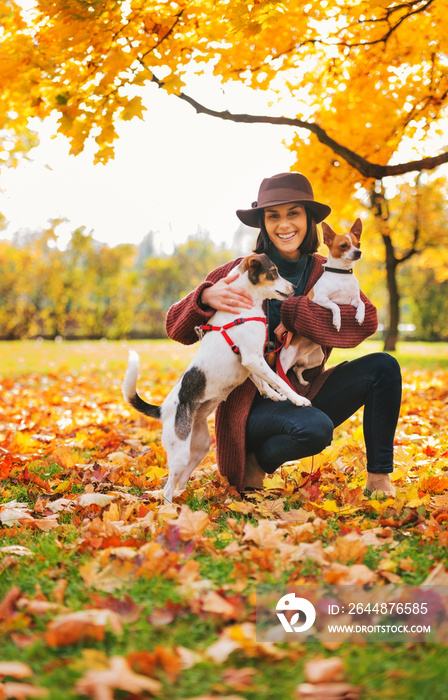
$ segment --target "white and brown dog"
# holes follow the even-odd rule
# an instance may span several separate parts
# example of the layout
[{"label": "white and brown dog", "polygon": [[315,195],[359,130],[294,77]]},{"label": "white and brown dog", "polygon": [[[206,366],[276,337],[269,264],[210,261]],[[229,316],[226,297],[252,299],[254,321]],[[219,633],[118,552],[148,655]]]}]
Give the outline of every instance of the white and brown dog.
[{"label": "white and brown dog", "polygon": [[[358,218],[347,234],[336,234],[326,222],[322,222],[325,243],[329,249],[328,259],[324,267],[324,272],[307,296],[321,306],[331,311],[333,324],[338,332],[341,327],[341,313],[338,304],[350,304],[356,308],[356,319],[359,324],[363,324],[365,313],[365,305],[360,296],[359,284],[353,272],[354,263],[361,257],[360,244],[362,229],[362,221]],[[300,383],[304,386],[309,385],[302,375],[305,370],[319,366],[324,358],[322,347],[307,338],[295,335],[287,349],[283,348],[280,353],[280,363],[284,374],[292,367]]]},{"label": "white and brown dog", "polygon": [[254,304],[252,308],[242,310],[237,320],[229,312],[217,311],[206,325],[200,327],[199,332],[205,332],[198,351],[180,379],[161,406],[152,405],[141,399],[136,390],[139,362],[138,354],[131,351],[123,385],[123,395],[126,401],[139,411],[163,422],[162,443],[167,453],[169,476],[164,491],[165,501],[171,502],[176,488],[183,490],[192,472],[209,451],[210,441],[207,418],[220,402],[224,401],[232,391],[250,377],[261,393],[275,400],[290,400],[297,406],[311,405],[309,401],[292,390],[265,362],[263,352],[266,340],[266,319],[262,306],[265,299],[284,299],[294,292],[293,285],[279,275],[276,267],[267,256],[254,254],[245,258],[237,268],[239,275],[230,285],[241,287],[250,293]]}]

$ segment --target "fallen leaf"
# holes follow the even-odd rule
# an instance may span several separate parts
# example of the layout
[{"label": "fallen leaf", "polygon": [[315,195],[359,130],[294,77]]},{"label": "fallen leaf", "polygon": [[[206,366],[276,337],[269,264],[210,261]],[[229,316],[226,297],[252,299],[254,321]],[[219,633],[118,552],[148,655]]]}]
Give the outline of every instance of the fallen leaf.
[{"label": "fallen leaf", "polygon": [[351,561],[355,563],[361,563],[368,549],[367,545],[357,533],[351,533],[343,537],[336,539],[335,543],[325,549],[326,555],[333,561],[337,560],[339,563],[346,564]]},{"label": "fallen leaf", "polygon": [[177,651],[156,644],[152,652],[131,652],[126,658],[131,665],[133,670],[146,676],[150,676],[162,670],[170,683],[174,683],[182,669],[182,660]]},{"label": "fallen leaf", "polygon": [[250,540],[262,548],[277,548],[284,540],[285,533],[280,530],[278,530],[275,522],[268,520],[260,520],[256,528],[250,523],[245,523],[243,540]]},{"label": "fallen leaf", "polygon": [[334,683],[302,684],[297,687],[297,694],[298,700],[359,700],[361,688],[343,682],[338,682]]},{"label": "fallen leaf", "polygon": [[230,619],[235,618],[236,614],[235,607],[219,594],[213,591],[208,591],[201,601],[202,610],[220,615],[225,619]]},{"label": "fallen leaf", "polygon": [[11,527],[14,525],[18,524],[22,521],[34,521],[30,513],[30,509],[27,503],[20,503],[13,501],[0,506],[0,522],[4,525]]},{"label": "fallen leaf", "polygon": [[3,685],[0,685],[0,690],[3,690],[5,694],[4,697],[8,699],[21,700],[27,700],[27,698],[38,698],[47,696],[48,692],[46,689],[33,686],[28,684],[8,682]]},{"label": "fallen leaf", "polygon": [[0,547],[0,552],[5,553],[13,554],[19,556],[33,556],[33,552],[26,547],[18,545],[12,545],[10,546]]},{"label": "fallen leaf", "polygon": [[249,689],[253,686],[254,680],[254,676],[256,676],[258,672],[255,668],[247,667],[241,668],[228,668],[223,672],[222,677],[223,682],[238,691],[244,691]]},{"label": "fallen leaf", "polygon": [[5,598],[0,602],[0,620],[7,620],[11,618],[14,612],[15,606],[17,601],[21,596],[21,592],[18,586],[13,586],[10,591],[6,594]]},{"label": "fallen leaf", "polygon": [[329,559],[323,547],[321,540],[317,540],[311,543],[302,542],[296,547],[294,552],[291,556],[291,561],[304,561],[308,559],[314,561],[323,566],[329,564]]},{"label": "fallen leaf", "polygon": [[429,574],[426,578],[421,585],[448,585],[448,570],[444,566],[444,565],[441,561]]},{"label": "fallen leaf", "polygon": [[175,649],[178,655],[181,660],[182,668],[186,669],[190,668],[204,660],[202,654],[179,645],[175,645]]},{"label": "fallen leaf", "polygon": [[112,502],[116,496],[99,493],[85,493],[80,495],[77,499],[77,504],[83,507],[88,507],[92,505],[96,505],[102,507],[106,506]]},{"label": "fallen leaf", "polygon": [[200,536],[201,536],[205,529],[211,524],[208,515],[205,511],[191,511],[188,505],[183,504],[177,520],[173,521],[173,524],[179,528],[180,536],[182,540],[187,541],[195,539]]},{"label": "fallen leaf", "polygon": [[29,666],[21,662],[14,662],[0,662],[0,676],[10,676],[21,679],[32,675],[32,671]]},{"label": "fallen leaf", "polygon": [[160,682],[156,680],[142,675],[136,674],[132,671],[127,661],[122,657],[115,656],[110,659],[110,665],[108,669],[104,670],[88,670],[83,677],[77,681],[75,688],[78,693],[90,695],[97,700],[114,700],[113,689],[121,690],[136,694],[145,691],[154,694],[159,693],[162,687]]},{"label": "fallen leaf", "polygon": [[263,484],[263,488],[267,490],[276,489],[285,489],[285,481],[277,471],[270,477],[264,479]]},{"label": "fallen leaf", "polygon": [[92,609],[69,613],[55,618],[49,624],[45,635],[46,643],[53,647],[70,645],[86,640],[100,641],[104,639],[106,628],[110,628],[113,633],[117,635],[121,635],[123,630],[121,621],[119,615],[110,610],[104,609],[97,610]]},{"label": "fallen leaf", "polygon": [[363,564],[356,564],[351,566],[347,566],[334,562],[324,570],[323,575],[327,583],[341,585],[364,585],[375,582],[378,578],[376,573]]},{"label": "fallen leaf", "polygon": [[319,683],[323,683],[331,681],[338,681],[342,680],[344,673],[344,665],[342,659],[336,657],[331,658],[318,658],[307,661],[304,665],[304,671],[306,682],[314,684]]},{"label": "fallen leaf", "polygon": [[208,694],[206,695],[196,696],[188,698],[187,700],[246,700],[242,696],[238,695],[212,695]]},{"label": "fallen leaf", "polygon": [[250,513],[254,511],[254,504],[247,501],[233,501],[229,503],[228,509],[234,512],[243,513],[241,514],[246,514]]}]

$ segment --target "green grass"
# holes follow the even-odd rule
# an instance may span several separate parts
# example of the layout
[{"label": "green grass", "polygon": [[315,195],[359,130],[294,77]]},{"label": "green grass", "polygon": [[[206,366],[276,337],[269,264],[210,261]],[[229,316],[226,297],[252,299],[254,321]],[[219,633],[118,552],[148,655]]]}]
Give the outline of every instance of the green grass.
[{"label": "green grass", "polygon": [[[157,366],[159,371],[164,372],[171,370],[180,374],[196,351],[198,345],[184,346],[169,340],[139,341],[65,341],[59,342],[35,340],[0,342],[0,373],[4,376],[14,376],[32,372],[46,374],[64,372],[92,372],[121,371],[125,366],[129,349],[136,349],[141,356],[142,367]],[[397,351],[393,354],[404,368],[411,370],[435,370],[448,368],[448,343],[403,342],[398,344]],[[381,351],[383,347],[382,341],[370,340],[353,349],[334,349],[330,359],[330,365],[359,357],[366,354]]]},{"label": "green grass", "polygon": [[7,376],[31,373],[48,374],[64,372],[84,372],[89,373],[122,370],[126,365],[129,348],[139,351],[143,367],[157,366],[158,371],[163,372],[171,370],[181,373],[196,350],[198,346],[184,346],[169,340],[157,341],[63,341],[59,342],[32,340],[22,341],[0,341],[0,375]]},{"label": "green grass", "polygon": [[[404,342],[398,344],[396,352],[388,353],[394,356],[403,368],[413,371],[418,370],[430,370],[428,371],[440,370],[448,368],[448,343]],[[345,360],[351,360],[366,354],[383,351],[383,342],[374,340],[368,340],[356,348],[352,349],[334,349],[330,358],[329,364],[336,364]]]}]

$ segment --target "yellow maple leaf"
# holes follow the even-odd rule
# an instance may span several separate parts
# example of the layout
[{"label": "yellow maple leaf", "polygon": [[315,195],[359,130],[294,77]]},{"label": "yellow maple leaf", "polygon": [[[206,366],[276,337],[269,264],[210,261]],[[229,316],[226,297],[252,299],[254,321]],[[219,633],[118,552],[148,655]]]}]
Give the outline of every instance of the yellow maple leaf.
[{"label": "yellow maple leaf", "polygon": [[144,473],[146,477],[153,479],[160,479],[168,475],[168,470],[167,468],[154,465],[155,466],[152,466]]},{"label": "yellow maple leaf", "polygon": [[142,103],[142,98],[137,96],[132,98],[124,108],[121,114],[121,119],[128,121],[136,117],[143,120],[143,112],[146,111],[146,107]]},{"label": "yellow maple leaf", "polygon": [[285,482],[279,473],[275,472],[273,476],[269,478],[265,478],[263,482],[263,486],[266,490],[277,489],[285,489]]},{"label": "yellow maple leaf", "polygon": [[314,502],[310,502],[310,504],[317,508],[318,508],[330,513],[335,513],[350,514],[356,512],[360,508],[348,505],[344,505],[339,507],[335,501],[329,499],[322,504],[318,504]]}]

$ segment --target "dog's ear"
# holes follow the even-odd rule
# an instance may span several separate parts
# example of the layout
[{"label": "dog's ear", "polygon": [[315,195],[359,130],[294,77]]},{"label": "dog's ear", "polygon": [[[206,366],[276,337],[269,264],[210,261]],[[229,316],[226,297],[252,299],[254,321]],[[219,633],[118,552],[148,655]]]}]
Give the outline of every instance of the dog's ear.
[{"label": "dog's ear", "polygon": [[326,222],[322,222],[322,227],[324,239],[324,243],[328,246],[331,246],[332,243],[336,234]]},{"label": "dog's ear", "polygon": [[257,256],[254,254],[246,257],[242,262],[242,272],[248,271],[253,267],[251,266],[257,265]]},{"label": "dog's ear", "polygon": [[354,235],[358,241],[359,242],[361,237],[362,229],[362,222],[360,218],[357,218],[349,232]]},{"label": "dog's ear", "polygon": [[243,262],[243,271],[248,271],[248,278],[251,284],[255,285],[259,283],[260,275],[264,268],[263,262],[260,255],[253,255],[247,256]]}]

